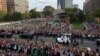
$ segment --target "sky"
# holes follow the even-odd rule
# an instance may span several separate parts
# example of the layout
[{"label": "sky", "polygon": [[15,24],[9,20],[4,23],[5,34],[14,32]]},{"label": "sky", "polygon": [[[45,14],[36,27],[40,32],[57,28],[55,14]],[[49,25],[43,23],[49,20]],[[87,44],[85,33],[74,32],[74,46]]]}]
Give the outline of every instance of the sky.
[{"label": "sky", "polygon": [[[29,0],[29,10],[35,8],[37,8],[38,11],[42,11],[45,6],[49,5],[55,8],[57,8],[57,0]],[[83,9],[83,2],[86,0],[73,0],[73,4],[78,4],[80,9]]]}]

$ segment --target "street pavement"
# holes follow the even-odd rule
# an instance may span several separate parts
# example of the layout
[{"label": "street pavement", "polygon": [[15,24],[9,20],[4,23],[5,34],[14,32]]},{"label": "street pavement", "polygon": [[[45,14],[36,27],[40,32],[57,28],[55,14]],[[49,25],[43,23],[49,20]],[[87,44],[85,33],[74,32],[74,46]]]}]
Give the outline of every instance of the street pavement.
[{"label": "street pavement", "polygon": [[[96,41],[95,40],[93,41],[94,40],[83,39],[83,43],[82,44],[81,39],[76,39],[79,43],[79,47],[82,47],[80,46],[85,47],[89,47],[93,50],[96,50],[94,49],[99,48],[100,50],[100,46],[98,46],[96,45]],[[38,40],[37,39],[36,37],[33,37],[32,41],[39,41],[43,40],[41,41],[49,42],[56,43],[56,41],[54,37],[44,37],[40,36],[39,35]],[[18,36],[17,37],[18,39]]]},{"label": "street pavement", "polygon": [[[92,49],[92,50],[96,50],[94,49],[99,48],[100,50],[100,46],[97,47],[96,42],[97,41],[94,41],[86,39],[83,40],[83,44],[81,43],[81,39],[76,39],[79,43],[80,48],[82,46],[87,48],[88,47]],[[51,42],[55,43],[55,41],[56,43],[55,38],[51,37],[39,37],[38,39],[40,42],[41,38],[42,40],[47,42]],[[36,38],[32,39],[35,40],[35,39]]]},{"label": "street pavement", "polygon": [[[84,44],[81,43],[81,39],[76,39],[79,43],[79,47],[91,48],[91,50],[96,50],[97,46],[96,45],[96,41],[93,41],[85,39],[83,41]],[[39,37],[38,40],[39,42],[42,38],[42,40],[47,42],[51,42],[55,43],[55,41],[56,43],[55,38],[51,37]],[[65,55],[61,53],[61,56],[67,56]],[[100,51],[100,46],[98,46],[98,47]],[[32,39],[35,40],[35,39],[36,38]]]},{"label": "street pavement", "polygon": [[[95,50],[97,48],[97,46],[96,46],[96,41],[91,41],[92,40],[84,39],[84,41],[83,40],[84,44],[81,43],[81,39],[76,39],[79,42],[79,47],[85,46],[84,47],[90,47],[92,50]],[[41,41],[42,38],[42,41],[45,41],[45,42],[52,42],[53,43],[57,42],[55,41],[55,38],[52,37],[43,37],[39,36],[37,41]],[[32,41],[36,41],[36,37],[33,38]],[[61,56],[67,56],[62,54],[62,53]],[[100,51],[100,46],[98,47]],[[18,37],[16,37],[17,39]],[[14,54],[16,54],[15,52]],[[17,35],[16,35],[17,36]],[[20,39],[20,38],[19,38]],[[21,40],[22,41],[22,40]]]}]

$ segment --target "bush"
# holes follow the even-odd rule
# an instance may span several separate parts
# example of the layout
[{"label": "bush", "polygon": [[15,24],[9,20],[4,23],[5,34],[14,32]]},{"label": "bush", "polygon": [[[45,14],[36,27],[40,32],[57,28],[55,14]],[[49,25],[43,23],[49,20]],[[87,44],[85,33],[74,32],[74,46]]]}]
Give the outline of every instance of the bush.
[{"label": "bush", "polygon": [[4,20],[5,21],[13,21],[22,20],[22,14],[18,12],[12,12],[14,13],[9,13],[5,15]]}]

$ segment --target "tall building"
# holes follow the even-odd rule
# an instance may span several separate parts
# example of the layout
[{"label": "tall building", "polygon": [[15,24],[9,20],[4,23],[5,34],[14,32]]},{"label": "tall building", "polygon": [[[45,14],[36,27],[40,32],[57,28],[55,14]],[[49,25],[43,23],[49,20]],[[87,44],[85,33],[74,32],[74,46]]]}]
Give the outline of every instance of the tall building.
[{"label": "tall building", "polygon": [[7,9],[8,13],[14,12],[15,9],[14,8],[15,4],[14,6],[14,0],[7,0]]},{"label": "tall building", "polygon": [[7,11],[7,7],[6,0],[0,0],[0,11],[8,12]]},{"label": "tall building", "polygon": [[24,13],[28,11],[28,0],[7,0],[7,8],[8,12],[19,12]]},{"label": "tall building", "polygon": [[58,10],[59,9],[64,9],[65,7],[65,0],[58,0],[57,3]]},{"label": "tall building", "polygon": [[92,12],[98,9],[100,9],[100,0],[86,0],[84,3],[84,7],[83,8],[84,12]]},{"label": "tall building", "polygon": [[57,7],[58,9],[71,8],[78,8],[78,5],[74,4],[76,5],[73,5],[73,0],[58,0],[57,3]]},{"label": "tall building", "polygon": [[73,4],[73,8],[78,8],[78,4]]},{"label": "tall building", "polygon": [[73,0],[65,0],[65,8],[73,8]]}]

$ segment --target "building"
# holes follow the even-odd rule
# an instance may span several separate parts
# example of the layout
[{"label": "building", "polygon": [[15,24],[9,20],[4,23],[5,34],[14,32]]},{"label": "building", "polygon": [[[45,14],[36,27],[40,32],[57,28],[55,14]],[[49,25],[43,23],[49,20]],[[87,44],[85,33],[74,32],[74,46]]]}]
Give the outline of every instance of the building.
[{"label": "building", "polygon": [[[91,13],[99,9],[100,9],[100,0],[86,0],[84,3],[84,9],[83,7],[84,13],[92,12]],[[100,22],[100,18],[95,18],[95,19],[99,24]]]},{"label": "building", "polygon": [[65,0],[65,8],[73,8],[73,0]]},{"label": "building", "polygon": [[57,3],[57,8],[60,9],[64,9],[65,7],[65,0],[58,0]]},{"label": "building", "polygon": [[86,0],[84,3],[84,7],[83,8],[84,12],[92,12],[98,9],[100,9],[100,0]]},{"label": "building", "polygon": [[28,4],[28,0],[7,0],[7,8],[8,12],[19,12],[23,13],[28,12],[28,7],[29,9]]},{"label": "building", "polygon": [[7,0],[7,9],[8,13],[14,12],[15,9],[14,8],[15,4],[14,6],[14,0]]},{"label": "building", "polygon": [[73,4],[73,8],[78,8],[78,4]]},{"label": "building", "polygon": [[73,0],[58,0],[57,3],[57,7],[58,9],[71,8],[78,8],[78,5],[74,4],[76,5],[73,5]]},{"label": "building", "polygon": [[8,12],[7,11],[7,7],[6,0],[0,0],[0,11]]}]

